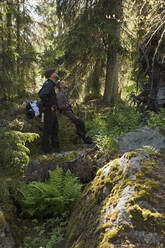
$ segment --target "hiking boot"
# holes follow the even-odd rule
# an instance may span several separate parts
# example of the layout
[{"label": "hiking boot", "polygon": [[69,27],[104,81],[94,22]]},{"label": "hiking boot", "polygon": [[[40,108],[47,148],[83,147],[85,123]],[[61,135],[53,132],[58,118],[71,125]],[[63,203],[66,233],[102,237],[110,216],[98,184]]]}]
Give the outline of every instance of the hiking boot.
[{"label": "hiking boot", "polygon": [[87,144],[93,144],[93,141],[91,137],[90,136],[86,136],[84,139],[84,143]]}]

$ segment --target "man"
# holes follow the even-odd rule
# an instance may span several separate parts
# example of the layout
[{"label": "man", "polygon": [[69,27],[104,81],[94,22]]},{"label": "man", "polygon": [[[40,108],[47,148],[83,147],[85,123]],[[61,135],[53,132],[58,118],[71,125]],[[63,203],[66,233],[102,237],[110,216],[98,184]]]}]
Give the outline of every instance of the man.
[{"label": "man", "polygon": [[44,125],[42,141],[42,148],[44,153],[46,153],[50,152],[49,138],[50,139],[51,138],[52,145],[54,149],[54,152],[59,152],[59,148],[58,131],[58,121],[56,115],[57,104],[56,93],[54,89],[56,85],[57,73],[55,69],[51,68],[47,70],[46,69],[45,76],[47,79],[40,91],[38,93],[43,103],[44,115]]},{"label": "man", "polygon": [[68,101],[68,99],[66,95],[65,94],[65,90],[67,87],[67,85],[65,81],[63,80],[58,82],[58,86],[59,90],[57,94],[57,102],[58,108],[62,114],[63,114],[69,118],[75,125],[77,129],[77,134],[83,139],[84,143],[88,144],[92,144],[92,137],[91,139],[88,135],[86,138],[85,133],[86,135],[85,125],[83,121],[84,120],[79,119],[73,112],[71,106],[73,103],[73,101]]}]

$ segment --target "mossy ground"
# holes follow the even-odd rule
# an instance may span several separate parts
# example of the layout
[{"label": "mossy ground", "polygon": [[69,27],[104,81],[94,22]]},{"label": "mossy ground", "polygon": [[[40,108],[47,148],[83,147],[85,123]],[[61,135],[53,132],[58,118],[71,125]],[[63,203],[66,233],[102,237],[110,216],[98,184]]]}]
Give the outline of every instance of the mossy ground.
[{"label": "mossy ground", "polygon": [[[163,226],[164,227],[162,215],[165,204],[163,194],[164,181],[163,156],[161,158],[154,156],[149,160],[143,164],[141,173],[137,173],[137,181],[135,187],[135,195],[130,199],[128,207],[132,216],[132,225],[128,225],[128,223],[118,228],[112,228],[113,224],[118,216],[118,212],[114,211],[111,215],[106,215],[107,222],[100,225],[100,216],[106,211],[106,207],[108,204],[115,207],[123,189],[128,185],[132,185],[132,181],[128,178],[129,167],[127,171],[123,172],[119,165],[118,158],[114,161],[110,172],[106,179],[103,175],[103,167],[99,170],[94,181],[90,184],[83,193],[76,207],[68,227],[68,232],[66,238],[66,242],[65,247],[70,248],[73,241],[75,241],[74,248],[92,248],[100,243],[102,248],[114,247],[112,243],[120,240],[123,229],[128,231],[133,228],[141,231],[141,221],[139,225],[136,214],[140,212],[140,219],[146,223],[146,230],[153,230],[156,226],[161,234]],[[76,130],[73,124],[65,117],[59,114],[59,124],[60,128],[59,133],[61,149],[62,152],[71,151],[76,151],[83,148],[81,140],[78,140],[78,144],[74,144],[76,137]],[[27,120],[24,114],[20,113],[15,116],[11,114],[10,118],[3,121],[2,125],[6,125],[11,129],[26,132],[31,131],[42,135],[42,131],[43,125],[38,118],[31,120]],[[115,135],[121,132],[120,127],[118,127],[118,118],[110,118],[110,112],[105,117],[103,108],[101,114],[96,121],[90,120],[87,124],[87,128],[93,127],[95,133],[99,127],[104,127],[101,131],[105,131],[106,128],[113,129],[113,123],[115,127],[114,131]],[[47,160],[56,159],[59,161],[71,160],[75,158],[77,152],[71,152],[65,157],[61,158],[52,153],[48,155],[41,155],[41,137],[32,144],[28,145],[31,151],[30,158],[39,158],[42,162],[45,158]],[[146,212],[143,207],[140,206],[139,201],[148,201],[153,205],[156,210],[155,212]],[[9,202],[6,202],[8,209],[7,214],[9,223],[17,223],[14,219],[15,211],[10,211],[11,207]],[[89,158],[100,162],[99,168],[105,164],[99,159],[105,154],[96,153],[94,157]],[[27,235],[27,233],[30,229],[30,224],[24,223],[28,227],[26,231],[21,233],[22,237]],[[132,241],[126,240],[123,242],[122,239],[120,244],[127,245],[133,245]],[[128,154],[128,159],[131,159],[136,156],[136,153],[132,152]],[[124,125],[127,127],[125,118],[123,120]],[[103,190],[107,191],[104,196],[102,196]],[[17,228],[13,227],[12,230],[17,232]],[[88,121],[88,116],[82,116]],[[95,218],[95,213],[98,213],[97,218]],[[21,225],[21,220],[18,226],[18,229]],[[97,116],[93,113],[92,111],[92,116]],[[152,229],[147,229],[150,225]],[[106,198],[107,193],[110,197]]]},{"label": "mossy ground", "polygon": [[[26,143],[26,145],[30,150],[30,159],[38,158],[41,162],[46,160],[51,161],[59,162],[68,161],[75,159],[78,155],[78,150],[85,150],[84,145],[81,139],[77,136],[75,127],[73,123],[66,117],[59,113],[58,112],[59,128],[59,136],[61,152],[66,154],[61,155],[52,152],[48,155],[42,154],[41,147],[41,139],[43,127],[43,123],[39,117],[28,120],[25,115],[25,110],[20,107],[20,103],[9,103],[3,106],[0,115],[0,128],[5,128],[9,130],[18,131],[23,133],[30,132],[39,134],[40,138],[36,139],[33,143]],[[19,206],[15,205],[16,203],[12,201],[14,192],[22,178],[12,171],[10,171],[10,163],[7,170],[4,166],[0,171],[1,176],[0,181],[0,197],[3,202],[3,207],[5,210],[5,218],[9,225],[17,244],[23,241],[24,237],[29,235],[35,242],[36,235],[35,237],[34,229],[31,233],[31,228],[32,226],[36,227],[39,224],[31,224],[32,220],[26,220],[20,215],[20,211]],[[0,142],[0,147],[6,149],[7,143],[5,145],[2,138]],[[1,155],[2,149],[0,149],[0,165],[3,161]],[[44,245],[44,241],[39,243]],[[47,234],[44,232],[43,236]],[[38,247],[37,245],[33,247]],[[46,236],[45,237],[46,242]]]}]

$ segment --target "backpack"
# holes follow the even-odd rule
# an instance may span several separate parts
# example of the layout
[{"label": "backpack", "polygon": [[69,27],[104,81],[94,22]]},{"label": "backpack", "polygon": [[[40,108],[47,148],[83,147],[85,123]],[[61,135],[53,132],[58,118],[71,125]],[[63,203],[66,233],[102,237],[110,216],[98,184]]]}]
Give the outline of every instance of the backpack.
[{"label": "backpack", "polygon": [[26,115],[28,119],[31,119],[35,117],[40,116],[43,111],[43,105],[41,100],[35,100],[31,102],[28,102],[26,105]]}]

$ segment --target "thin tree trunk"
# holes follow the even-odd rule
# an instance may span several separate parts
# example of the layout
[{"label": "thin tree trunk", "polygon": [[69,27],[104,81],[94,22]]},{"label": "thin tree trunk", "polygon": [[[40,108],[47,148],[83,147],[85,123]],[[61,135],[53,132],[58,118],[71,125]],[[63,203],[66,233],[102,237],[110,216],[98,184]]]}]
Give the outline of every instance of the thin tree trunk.
[{"label": "thin tree trunk", "polygon": [[11,42],[11,29],[12,25],[11,21],[12,15],[12,2],[13,1],[9,0],[7,2],[8,7],[7,18],[7,46],[8,50],[10,50]]},{"label": "thin tree trunk", "polygon": [[5,37],[4,32],[3,20],[3,16],[0,10],[0,23],[1,21],[0,30],[1,45],[1,52],[2,50],[1,55],[1,66],[2,72],[4,72],[5,66],[5,50],[4,35]]},{"label": "thin tree trunk", "polygon": [[96,95],[96,96],[100,94],[100,86],[101,88],[100,82],[100,78],[102,74],[102,62],[100,58],[96,60],[93,73],[92,74],[92,86],[94,95]]},{"label": "thin tree trunk", "polygon": [[[24,84],[25,80],[25,60],[23,57],[22,62],[22,68],[21,75],[22,81]],[[22,1],[23,7],[23,18],[25,18],[25,0]],[[24,44],[26,40],[26,35],[25,24],[24,27],[23,34]],[[25,45],[26,44],[22,45],[22,55],[24,53],[25,47],[24,49]],[[24,20],[23,20],[24,22],[26,21]]]},{"label": "thin tree trunk", "polygon": [[20,5],[19,0],[17,0],[17,13],[16,18],[17,34],[17,46],[16,50],[18,54],[17,61],[17,76],[20,76]]},{"label": "thin tree trunk", "polygon": [[111,45],[109,45],[107,55],[106,75],[105,83],[105,87],[103,101],[108,104],[114,105],[116,99],[118,95],[118,80],[119,62],[119,57],[116,51],[111,48]]}]

